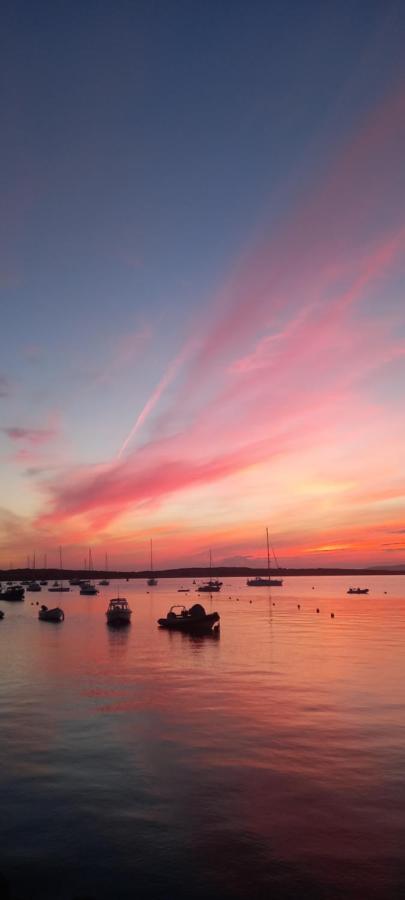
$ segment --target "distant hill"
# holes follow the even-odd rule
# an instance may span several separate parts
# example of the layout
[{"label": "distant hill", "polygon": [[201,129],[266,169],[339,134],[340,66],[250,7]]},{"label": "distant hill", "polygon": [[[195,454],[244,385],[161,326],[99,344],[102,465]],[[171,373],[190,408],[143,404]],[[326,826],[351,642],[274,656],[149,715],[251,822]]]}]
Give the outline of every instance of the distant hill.
[{"label": "distant hill", "polygon": [[[0,580],[49,579],[91,578],[95,580],[107,577],[111,579],[147,579],[150,575],[150,570],[134,571],[114,571],[96,570],[91,573],[87,570],[57,569],[26,569],[0,570]],[[330,567],[300,568],[272,567],[271,574],[284,577],[299,576],[347,576],[396,574],[401,575],[405,574],[405,565],[401,564],[396,566],[380,566],[357,568]],[[240,566],[213,566],[211,571],[208,567],[184,567],[172,569],[156,570],[154,573],[157,578],[207,578],[211,575],[215,577],[238,577],[247,578],[255,574],[267,575],[267,568]]]}]

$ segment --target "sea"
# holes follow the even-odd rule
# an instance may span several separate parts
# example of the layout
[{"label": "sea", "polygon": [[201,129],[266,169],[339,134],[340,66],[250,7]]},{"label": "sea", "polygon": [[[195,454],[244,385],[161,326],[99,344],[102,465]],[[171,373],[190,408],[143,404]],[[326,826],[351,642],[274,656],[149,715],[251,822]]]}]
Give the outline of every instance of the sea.
[{"label": "sea", "polygon": [[[282,588],[252,588],[241,578],[226,578],[220,594],[198,596],[192,580],[161,579],[155,588],[140,580],[113,582],[96,596],[82,596],[76,586],[65,594],[27,594],[24,603],[0,603],[6,617],[0,622],[0,897],[9,900],[124,900],[135,898],[190,900],[258,898],[273,900],[394,900],[405,895],[405,576],[286,577]],[[172,605],[198,602],[221,615],[219,635],[198,637],[158,630],[157,621]],[[107,627],[105,613],[110,597],[126,596],[133,611],[131,626],[118,630]],[[38,603],[63,606],[66,618],[60,625],[38,621]],[[369,595],[347,595],[349,585],[369,586]]]}]

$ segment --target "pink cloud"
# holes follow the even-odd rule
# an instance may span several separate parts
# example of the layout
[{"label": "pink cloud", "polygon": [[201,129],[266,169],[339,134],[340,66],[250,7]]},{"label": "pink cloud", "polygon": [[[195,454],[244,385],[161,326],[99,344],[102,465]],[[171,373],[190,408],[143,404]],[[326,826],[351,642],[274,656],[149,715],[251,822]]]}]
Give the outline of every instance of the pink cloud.
[{"label": "pink cloud", "polygon": [[[342,489],[346,511],[371,509],[374,499],[385,503],[398,497],[398,485],[392,485],[386,468],[394,423],[378,408],[382,423],[377,453],[366,444],[375,422],[377,402],[367,391],[367,378],[405,355],[405,340],[397,327],[400,315],[374,313],[374,300],[383,305],[389,280],[398,276],[405,247],[404,204],[397,178],[405,154],[404,95],[398,94],[381,105],[339,153],[320,179],[303,194],[272,236],[238,265],[223,290],[218,292],[208,329],[196,324],[191,337],[172,360],[138,414],[121,447],[117,460],[93,467],[81,467],[67,471],[43,485],[47,503],[37,522],[42,528],[60,526],[101,533],[129,510],[155,511],[170,498],[204,485],[207,490],[256,466],[285,462],[285,493],[290,494],[289,471],[295,480],[305,452],[323,450],[326,461],[337,450],[343,459],[331,473],[333,483],[362,479],[365,470],[372,474],[372,487]],[[339,527],[313,527],[307,542],[296,537],[302,525],[298,522],[289,537],[303,553],[339,553],[347,543],[339,539]],[[365,457],[360,469],[346,448],[356,439]],[[133,438],[148,424],[149,440],[140,447],[134,447]],[[171,397],[165,416],[155,417],[166,394]],[[361,528],[351,531],[353,544],[360,542]],[[404,435],[396,434],[397,446]]]}]

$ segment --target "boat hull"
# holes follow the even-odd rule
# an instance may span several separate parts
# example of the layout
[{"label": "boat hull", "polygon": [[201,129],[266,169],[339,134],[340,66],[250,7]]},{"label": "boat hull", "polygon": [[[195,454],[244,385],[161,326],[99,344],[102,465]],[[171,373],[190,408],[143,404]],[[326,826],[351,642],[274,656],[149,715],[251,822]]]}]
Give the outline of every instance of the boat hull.
[{"label": "boat hull", "polygon": [[219,627],[220,616],[216,611],[198,619],[191,616],[181,616],[162,618],[158,620],[159,627],[163,629],[197,634],[208,633],[212,631],[214,627]]},{"label": "boat hull", "polygon": [[131,624],[131,613],[120,614],[116,613],[110,613],[106,612],[107,621],[107,625],[115,627],[123,627],[127,626]]}]

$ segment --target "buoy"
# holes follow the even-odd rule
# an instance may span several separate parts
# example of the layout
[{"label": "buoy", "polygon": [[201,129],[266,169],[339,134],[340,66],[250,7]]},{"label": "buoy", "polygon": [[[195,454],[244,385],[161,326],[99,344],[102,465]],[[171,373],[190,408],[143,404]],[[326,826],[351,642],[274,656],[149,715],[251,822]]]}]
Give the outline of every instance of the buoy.
[{"label": "buoy", "polygon": [[320,611],[318,607],[316,611],[318,614]]},{"label": "buoy", "polygon": [[300,604],[298,604],[297,608],[300,609]]},{"label": "buoy", "polygon": [[275,602],[273,602],[273,606],[275,606]]},{"label": "buoy", "polygon": [[316,589],[314,588],[316,587],[312,586],[312,590]]},{"label": "buoy", "polygon": [[334,618],[334,613],[331,613],[331,618]]}]

